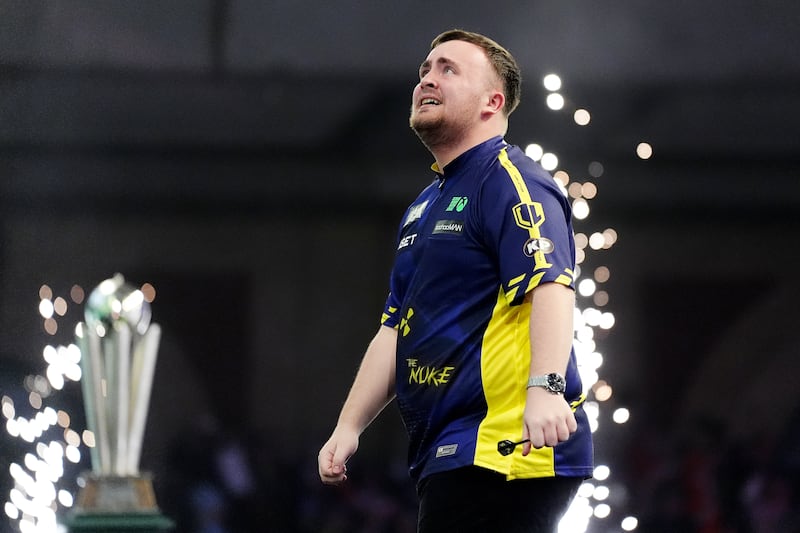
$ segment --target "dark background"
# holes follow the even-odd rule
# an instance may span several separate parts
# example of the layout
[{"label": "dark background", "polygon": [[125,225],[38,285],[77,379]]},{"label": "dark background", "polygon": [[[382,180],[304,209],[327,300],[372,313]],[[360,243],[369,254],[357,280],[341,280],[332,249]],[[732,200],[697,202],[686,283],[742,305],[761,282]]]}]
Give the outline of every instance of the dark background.
[{"label": "dark background", "polygon": [[[597,461],[611,466],[611,516],[593,521],[593,531],[618,531],[622,516],[639,516],[640,530],[691,531],[790,531],[796,525],[799,399],[798,279],[800,214],[800,30],[800,6],[790,1],[566,2],[309,2],[240,0],[172,1],[0,1],[0,360],[3,394],[17,394],[26,375],[43,372],[42,346],[69,342],[82,308],[73,304],[53,337],[45,333],[37,308],[42,283],[66,299],[73,283],[89,290],[116,272],[156,287],[153,316],[164,328],[142,467],[155,473],[159,504],[188,529],[191,486],[216,486],[221,515],[233,531],[403,531],[415,501],[404,471],[405,436],[393,405],[364,435],[347,490],[322,489],[316,481],[316,452],[332,427],[366,344],[379,324],[399,216],[429,179],[430,157],[406,125],[410,94],[430,40],[445,28],[462,27],[488,34],[510,49],[524,69],[523,103],[512,117],[508,141],[523,146],[536,141],[555,153],[574,181],[587,181],[589,162],[600,161],[604,168],[590,218],[575,223],[579,233],[615,228],[620,238],[611,250],[591,251],[584,267],[609,266],[608,294],[617,325],[596,341],[605,361],[599,372],[615,392],[601,407]],[[247,448],[252,487],[239,492],[221,479],[213,457],[233,440]],[[546,108],[542,77],[552,71],[563,77],[567,107],[557,113]],[[70,386],[45,402],[80,411],[78,388]],[[576,106],[590,110],[592,123],[579,128],[570,117]],[[631,422],[617,426],[609,418],[616,407],[630,408]],[[655,156],[643,162],[634,152],[639,141],[651,142]],[[19,444],[7,445],[5,461],[16,460]]]}]

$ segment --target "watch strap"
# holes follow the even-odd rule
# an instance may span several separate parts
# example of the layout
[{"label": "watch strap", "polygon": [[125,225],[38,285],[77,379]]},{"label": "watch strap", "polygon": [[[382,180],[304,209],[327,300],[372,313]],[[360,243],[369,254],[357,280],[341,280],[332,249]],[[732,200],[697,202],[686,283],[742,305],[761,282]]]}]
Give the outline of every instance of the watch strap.
[{"label": "watch strap", "polygon": [[542,387],[553,393],[564,393],[566,383],[564,377],[557,373],[550,373],[544,375],[530,376],[527,384],[527,388],[536,387]]}]

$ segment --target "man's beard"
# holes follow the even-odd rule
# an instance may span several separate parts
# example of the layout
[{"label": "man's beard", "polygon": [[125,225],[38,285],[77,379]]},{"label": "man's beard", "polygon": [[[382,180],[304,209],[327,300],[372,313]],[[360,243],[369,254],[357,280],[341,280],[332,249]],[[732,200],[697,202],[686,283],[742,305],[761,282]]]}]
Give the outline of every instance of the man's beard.
[{"label": "man's beard", "polygon": [[463,125],[448,122],[444,116],[440,116],[430,119],[423,117],[415,116],[412,111],[409,121],[409,125],[424,145],[431,151],[439,147],[454,144],[459,140],[463,132]]}]

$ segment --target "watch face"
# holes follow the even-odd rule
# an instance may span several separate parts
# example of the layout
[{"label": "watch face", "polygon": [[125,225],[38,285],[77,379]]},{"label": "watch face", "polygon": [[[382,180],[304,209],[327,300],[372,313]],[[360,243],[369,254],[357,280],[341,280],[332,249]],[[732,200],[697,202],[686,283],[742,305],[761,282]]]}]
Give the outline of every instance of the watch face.
[{"label": "watch face", "polygon": [[547,375],[548,388],[554,392],[564,392],[565,388],[565,380],[560,375],[555,373],[552,373]]}]

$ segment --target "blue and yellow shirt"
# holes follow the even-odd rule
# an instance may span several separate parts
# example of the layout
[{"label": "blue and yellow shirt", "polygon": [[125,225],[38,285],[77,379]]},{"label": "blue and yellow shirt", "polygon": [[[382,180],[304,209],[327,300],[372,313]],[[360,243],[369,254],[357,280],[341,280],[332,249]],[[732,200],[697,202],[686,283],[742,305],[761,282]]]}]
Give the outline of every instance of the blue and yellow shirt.
[{"label": "blue and yellow shirt", "polygon": [[382,323],[398,329],[396,388],[398,405],[410,439],[409,462],[411,476],[418,480],[430,474],[473,464],[506,474],[509,479],[560,476],[590,476],[593,469],[591,433],[582,405],[582,386],[573,352],[567,369],[565,398],[573,405],[579,428],[567,442],[522,456],[520,446],[508,457],[497,452],[498,441],[520,439],[530,364],[529,303],[524,303],[524,295],[542,283],[556,282],[573,288],[575,252],[569,203],[551,176],[519,149],[497,136],[467,151],[437,173],[437,179],[422,192],[405,213],[398,236],[397,251]]}]

